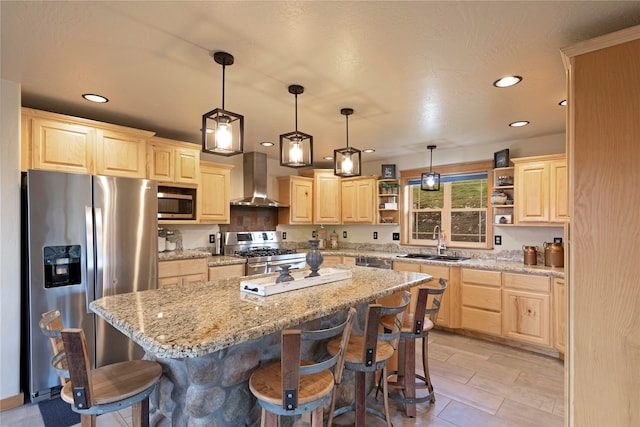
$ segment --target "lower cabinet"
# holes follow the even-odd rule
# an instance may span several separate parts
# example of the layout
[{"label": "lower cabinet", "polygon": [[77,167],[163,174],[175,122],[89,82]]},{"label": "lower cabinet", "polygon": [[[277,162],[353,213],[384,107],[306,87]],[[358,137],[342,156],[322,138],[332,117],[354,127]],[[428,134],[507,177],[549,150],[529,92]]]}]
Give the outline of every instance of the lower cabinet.
[{"label": "lower cabinet", "polygon": [[566,328],[566,296],[565,279],[561,278],[554,278],[553,285],[553,332],[554,346],[559,352],[563,354],[565,353]]},{"label": "lower cabinet", "polygon": [[[456,296],[459,288],[454,278],[455,274],[449,267],[432,265],[401,262],[393,262],[393,270],[417,272],[429,274],[433,277],[433,283],[437,283],[440,277],[448,281],[447,289],[442,297],[440,309],[436,323],[439,326],[452,328],[457,327],[457,323],[455,314],[457,311],[455,305],[458,300]],[[417,297],[417,288],[413,288],[411,305],[409,309],[412,313],[415,306],[415,300]]]},{"label": "lower cabinet", "polygon": [[208,280],[210,281],[228,278],[236,277],[240,277],[245,275],[245,264],[231,264],[229,265],[223,265],[211,267],[208,267]]},{"label": "lower cabinet", "polygon": [[499,336],[501,335],[501,313],[502,309],[501,292],[501,272],[495,271],[478,270],[463,268],[461,272],[462,301],[461,320],[461,328]]},{"label": "lower cabinet", "polygon": [[503,307],[502,326],[502,333],[504,337],[546,346],[551,346],[551,338],[550,321],[551,317],[550,306],[550,278],[546,276],[539,276],[510,273],[503,273],[503,294],[502,303]]},{"label": "lower cabinet", "polygon": [[339,264],[343,262],[343,260],[342,262],[343,257],[338,255],[327,255],[323,254],[323,265],[334,264]]},{"label": "lower cabinet", "polygon": [[208,278],[208,265],[206,257],[196,259],[161,261],[158,264],[158,287],[163,288],[183,284],[194,284],[206,282]]},{"label": "lower cabinet", "polygon": [[343,256],[342,258],[342,262],[343,264],[352,265],[356,265],[356,257],[350,256]]}]

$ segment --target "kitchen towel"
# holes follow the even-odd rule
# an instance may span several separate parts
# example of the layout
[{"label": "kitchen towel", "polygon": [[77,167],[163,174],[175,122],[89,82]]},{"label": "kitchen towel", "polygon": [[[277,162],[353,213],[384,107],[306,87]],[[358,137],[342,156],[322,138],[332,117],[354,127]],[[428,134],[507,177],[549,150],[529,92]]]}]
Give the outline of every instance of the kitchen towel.
[{"label": "kitchen towel", "polygon": [[81,423],[80,415],[72,411],[71,406],[60,398],[56,398],[38,403],[38,408],[41,414],[45,427],[68,427]]}]

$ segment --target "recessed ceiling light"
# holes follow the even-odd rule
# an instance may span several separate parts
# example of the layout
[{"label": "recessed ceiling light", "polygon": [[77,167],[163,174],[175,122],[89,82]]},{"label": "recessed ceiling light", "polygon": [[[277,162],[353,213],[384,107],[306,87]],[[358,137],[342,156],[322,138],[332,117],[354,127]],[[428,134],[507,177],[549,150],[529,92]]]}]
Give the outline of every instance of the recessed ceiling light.
[{"label": "recessed ceiling light", "polygon": [[363,149],[363,153],[371,153],[375,152],[375,149],[368,148],[370,149]]},{"label": "recessed ceiling light", "polygon": [[509,124],[510,127],[520,127],[528,125],[531,122],[527,121],[516,121]]},{"label": "recessed ceiling light", "polygon": [[521,82],[523,78],[520,76],[508,76],[501,78],[493,82],[493,86],[501,88],[508,87],[512,86]]},{"label": "recessed ceiling light", "polygon": [[560,107],[561,106],[565,106],[567,105],[567,101],[566,99],[559,102]]},{"label": "recessed ceiling light", "polygon": [[325,160],[333,160],[333,157],[331,156],[326,156],[322,158]]},{"label": "recessed ceiling light", "polygon": [[87,94],[89,93],[81,95],[83,98],[91,102],[98,103],[105,103],[109,101],[106,97],[100,95],[94,94]]},{"label": "recessed ceiling light", "polygon": [[270,147],[274,146],[274,143],[273,142],[265,141],[264,142],[260,142],[260,145],[266,147]]}]

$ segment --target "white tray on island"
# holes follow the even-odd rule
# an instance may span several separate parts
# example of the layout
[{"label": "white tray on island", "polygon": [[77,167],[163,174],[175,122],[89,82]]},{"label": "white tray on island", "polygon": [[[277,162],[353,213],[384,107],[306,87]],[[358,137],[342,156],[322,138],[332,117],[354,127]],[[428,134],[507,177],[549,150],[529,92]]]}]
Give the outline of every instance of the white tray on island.
[{"label": "white tray on island", "polygon": [[352,272],[349,270],[330,268],[322,268],[318,270],[319,276],[307,277],[310,273],[310,270],[293,271],[290,274],[295,280],[281,283],[276,283],[278,275],[240,281],[240,291],[255,295],[267,296],[309,287],[352,278]]}]

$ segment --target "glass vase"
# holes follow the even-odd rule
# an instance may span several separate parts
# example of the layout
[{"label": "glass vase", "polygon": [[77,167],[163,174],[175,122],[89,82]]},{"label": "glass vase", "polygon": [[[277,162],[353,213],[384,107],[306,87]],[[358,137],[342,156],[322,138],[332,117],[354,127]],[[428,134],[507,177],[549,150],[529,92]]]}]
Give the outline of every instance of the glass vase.
[{"label": "glass vase", "polygon": [[311,272],[307,277],[312,277],[319,276],[318,270],[323,261],[323,257],[322,253],[318,248],[319,240],[308,240],[311,246],[306,256],[306,261],[310,268]]}]

